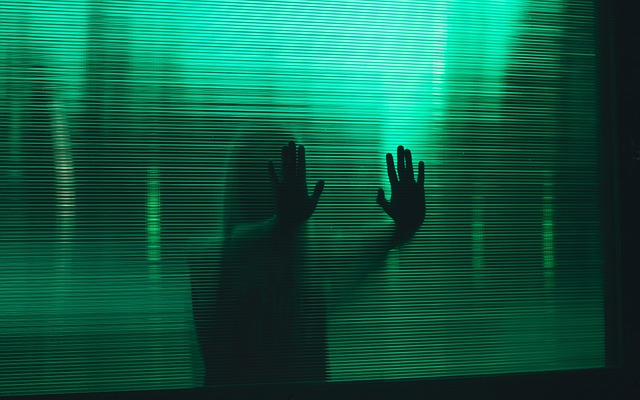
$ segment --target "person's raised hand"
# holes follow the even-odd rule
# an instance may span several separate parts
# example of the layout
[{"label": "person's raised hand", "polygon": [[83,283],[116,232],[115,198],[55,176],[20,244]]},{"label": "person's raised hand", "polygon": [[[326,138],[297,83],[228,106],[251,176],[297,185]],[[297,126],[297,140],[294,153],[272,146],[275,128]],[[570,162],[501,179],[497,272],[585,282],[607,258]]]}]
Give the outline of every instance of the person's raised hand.
[{"label": "person's raised hand", "polygon": [[301,145],[296,147],[296,143],[292,141],[283,147],[281,156],[282,162],[282,179],[278,178],[273,161],[269,161],[268,168],[271,182],[274,189],[276,200],[276,216],[278,223],[287,228],[295,228],[300,226],[308,219],[309,219],[315,210],[324,187],[324,181],[318,181],[311,196],[308,195],[306,176],[306,169],[305,148]]},{"label": "person's raised hand", "polygon": [[394,221],[398,230],[405,234],[411,234],[415,233],[424,221],[425,215],[424,172],[424,162],[420,161],[418,165],[418,171],[417,182],[414,175],[411,152],[402,146],[398,146],[397,151],[397,174],[394,165],[393,155],[389,152],[386,156],[387,170],[391,186],[391,196],[390,201],[386,199],[382,188],[378,188],[377,202],[383,209]]}]

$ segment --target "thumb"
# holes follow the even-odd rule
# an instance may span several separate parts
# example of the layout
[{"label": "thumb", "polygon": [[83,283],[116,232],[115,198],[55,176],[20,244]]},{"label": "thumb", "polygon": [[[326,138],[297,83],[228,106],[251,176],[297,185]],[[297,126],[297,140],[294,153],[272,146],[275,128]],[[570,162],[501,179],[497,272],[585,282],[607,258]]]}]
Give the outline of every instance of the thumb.
[{"label": "thumb", "polygon": [[391,216],[390,209],[390,205],[389,201],[385,198],[384,191],[381,187],[380,189],[379,187],[376,201],[383,209],[389,216]]},{"label": "thumb", "polygon": [[322,179],[316,183],[311,199],[312,209],[315,210],[315,208],[318,202],[323,190],[325,183]]}]

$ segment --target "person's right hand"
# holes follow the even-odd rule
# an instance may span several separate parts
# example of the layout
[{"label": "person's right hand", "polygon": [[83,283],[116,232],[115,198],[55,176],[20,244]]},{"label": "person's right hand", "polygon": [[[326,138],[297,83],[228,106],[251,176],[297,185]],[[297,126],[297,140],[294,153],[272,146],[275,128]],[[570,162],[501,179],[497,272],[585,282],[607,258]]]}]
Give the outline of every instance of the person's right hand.
[{"label": "person's right hand", "polygon": [[392,153],[387,153],[386,158],[388,175],[391,185],[391,199],[387,200],[382,188],[378,188],[377,202],[383,209],[394,221],[398,230],[405,234],[411,234],[415,233],[424,221],[425,215],[424,172],[424,162],[420,160],[419,164],[417,181],[415,180],[410,149],[404,149],[402,145],[397,147],[397,176]]},{"label": "person's right hand", "polygon": [[303,145],[298,146],[297,151],[295,142],[291,141],[289,144],[283,147],[281,156],[282,160],[282,179],[278,180],[273,161],[269,161],[268,167],[270,177],[274,190],[276,198],[276,216],[278,223],[287,228],[296,228],[303,224],[314,212],[324,187],[324,181],[318,181],[315,186],[313,194],[309,197],[308,193],[306,179],[306,166],[305,149]]}]

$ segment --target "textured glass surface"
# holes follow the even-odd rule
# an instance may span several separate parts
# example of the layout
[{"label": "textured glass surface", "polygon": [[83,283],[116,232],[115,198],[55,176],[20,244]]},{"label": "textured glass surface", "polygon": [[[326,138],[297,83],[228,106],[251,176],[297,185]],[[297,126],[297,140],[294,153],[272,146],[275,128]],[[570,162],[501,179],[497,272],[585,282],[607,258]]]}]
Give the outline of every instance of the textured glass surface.
[{"label": "textured glass surface", "polygon": [[[414,378],[592,368],[605,366],[601,171],[598,147],[594,3],[588,0],[459,0],[153,1],[28,0],[0,2],[0,395],[196,387],[202,385],[204,370],[192,309],[189,257],[206,253],[203,264],[215,279],[222,264],[219,250],[225,239],[224,222],[234,217],[223,199],[237,171],[264,175],[264,186],[241,187],[237,193],[257,210],[269,201],[267,160],[279,160],[279,148],[291,138],[306,146],[309,186],[322,178],[327,184],[305,234],[302,290],[322,299],[324,317],[315,319],[316,307],[306,307],[298,323],[326,344],[325,360],[301,357],[298,362],[323,364],[330,381]],[[390,192],[384,159],[401,144],[426,164],[426,220],[411,242],[380,256],[372,245],[393,223],[375,202],[378,186]]]}]

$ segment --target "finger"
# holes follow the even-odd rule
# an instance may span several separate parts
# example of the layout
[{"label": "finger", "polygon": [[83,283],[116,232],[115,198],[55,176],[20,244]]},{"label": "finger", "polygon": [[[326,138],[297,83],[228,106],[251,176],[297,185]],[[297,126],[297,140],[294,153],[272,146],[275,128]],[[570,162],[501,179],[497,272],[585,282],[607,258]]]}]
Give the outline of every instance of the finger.
[{"label": "finger", "polygon": [[411,153],[409,149],[405,149],[404,153],[406,166],[406,171],[407,177],[409,177],[413,182],[414,178],[414,175],[412,163],[412,157]]},{"label": "finger", "polygon": [[297,177],[303,181],[304,182],[306,182],[306,167],[305,150],[304,146],[300,145],[298,148],[298,160]]},{"label": "finger", "polygon": [[[283,181],[292,181],[295,177],[295,151],[293,146],[291,146],[291,141],[289,144],[284,146],[282,153],[282,161],[283,167],[282,173],[283,177]],[[292,157],[291,153],[294,153],[294,156]]]},{"label": "finger", "polygon": [[318,202],[323,190],[325,185],[325,181],[322,180],[317,182],[315,186],[314,191],[311,198],[312,210],[315,210],[315,208]]},{"label": "finger", "polygon": [[268,164],[268,168],[270,180],[272,184],[274,187],[278,185],[279,181],[276,173],[275,168],[273,161],[269,161]]},{"label": "finger", "polygon": [[283,181],[288,180],[290,176],[289,165],[289,161],[290,159],[288,155],[288,146],[286,145],[282,147],[281,154],[281,172],[283,180]]},{"label": "finger", "polygon": [[389,180],[392,185],[396,184],[398,182],[398,178],[395,170],[393,157],[391,153],[387,153],[386,157],[387,169]]},{"label": "finger", "polygon": [[405,169],[404,150],[403,146],[398,146],[397,151],[397,163],[398,177],[401,181],[405,176]]},{"label": "finger", "polygon": [[297,155],[296,154],[296,145],[294,141],[290,141],[289,144],[289,162],[290,174],[294,179],[296,175],[296,164],[297,166],[296,159]]},{"label": "finger", "polygon": [[385,198],[384,192],[382,188],[379,188],[378,191],[376,202],[380,205],[387,214],[390,215],[390,205],[389,201]]},{"label": "finger", "polygon": [[420,187],[423,187],[424,185],[425,171],[425,165],[423,161],[420,161],[419,164],[418,178],[418,182],[417,182]]}]

